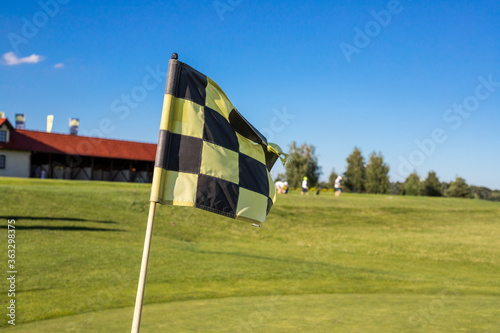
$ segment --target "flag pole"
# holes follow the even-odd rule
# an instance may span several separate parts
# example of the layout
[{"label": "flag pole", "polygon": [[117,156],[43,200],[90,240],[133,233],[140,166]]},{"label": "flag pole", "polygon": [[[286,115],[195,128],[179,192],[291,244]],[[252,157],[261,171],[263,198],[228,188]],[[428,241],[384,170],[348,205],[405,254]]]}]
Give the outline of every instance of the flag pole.
[{"label": "flag pole", "polygon": [[[151,190],[150,206],[146,233],[143,254],[137,292],[131,333],[139,333],[143,302],[149,256],[156,205],[157,202],[162,202],[157,200],[159,191],[163,191],[162,186],[163,185],[161,168],[155,168]],[[172,91],[174,86],[178,68],[175,64],[177,61],[178,57],[177,53],[173,53],[169,65],[167,77],[167,86],[166,91]],[[170,99],[165,98],[164,103],[164,109],[162,113],[162,122],[165,116],[166,124],[169,129],[173,112],[170,110],[173,106]],[[162,139],[161,132],[157,149],[156,160],[162,159],[165,148],[165,143]]]},{"label": "flag pole", "polygon": [[156,206],[156,202],[150,202],[150,207],[147,226],[144,247],[142,260],[137,292],[133,321],[131,333],[137,333],[139,332],[141,317],[143,302],[145,286],[147,270],[150,249],[152,234]]}]

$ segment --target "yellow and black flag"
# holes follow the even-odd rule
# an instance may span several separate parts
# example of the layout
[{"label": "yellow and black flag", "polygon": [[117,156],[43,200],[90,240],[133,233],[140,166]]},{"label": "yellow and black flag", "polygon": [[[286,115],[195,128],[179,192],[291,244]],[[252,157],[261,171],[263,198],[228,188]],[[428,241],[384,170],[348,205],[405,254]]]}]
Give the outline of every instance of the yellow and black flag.
[{"label": "yellow and black flag", "polygon": [[151,195],[152,202],[182,206],[192,206],[229,217],[254,222],[264,222],[276,198],[275,187],[269,172],[279,157],[285,163],[286,157],[279,146],[267,142],[266,138],[249,123],[234,107],[225,94],[213,80],[178,60],[174,53],[169,65]]}]

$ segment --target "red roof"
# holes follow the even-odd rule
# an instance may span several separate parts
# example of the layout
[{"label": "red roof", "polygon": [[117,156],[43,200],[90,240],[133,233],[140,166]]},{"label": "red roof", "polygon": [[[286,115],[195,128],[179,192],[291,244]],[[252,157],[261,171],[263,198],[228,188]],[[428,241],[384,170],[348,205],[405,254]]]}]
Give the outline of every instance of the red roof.
[{"label": "red roof", "polygon": [[9,130],[13,130],[14,129],[10,123],[7,119],[8,118],[0,118],[0,125],[1,127],[4,123],[11,129]]},{"label": "red roof", "polygon": [[[0,143],[0,149],[27,151],[59,154],[76,155],[98,157],[148,161],[155,161],[156,151],[156,144],[106,139],[73,135],[60,134],[18,129],[10,132],[10,139],[8,143]],[[0,119],[0,126],[7,119]]]}]

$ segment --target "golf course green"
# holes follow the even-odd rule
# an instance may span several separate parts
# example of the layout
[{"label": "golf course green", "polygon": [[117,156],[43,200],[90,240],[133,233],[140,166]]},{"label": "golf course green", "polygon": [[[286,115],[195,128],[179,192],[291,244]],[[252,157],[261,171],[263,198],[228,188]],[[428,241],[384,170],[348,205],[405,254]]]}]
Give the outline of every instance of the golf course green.
[{"label": "golf course green", "polygon": [[[481,200],[358,194],[344,194],[336,198],[331,192],[305,196],[293,193],[279,196],[262,228],[192,208],[161,206],[157,208],[147,277],[141,332],[500,332],[500,203]],[[147,221],[150,187],[145,184],[0,178],[0,200],[2,264],[3,276],[8,277],[7,221],[15,219],[15,297],[8,297],[9,280],[2,278],[1,305],[3,311],[0,332],[130,332]],[[11,299],[15,299],[15,327],[8,323],[8,306]]]}]

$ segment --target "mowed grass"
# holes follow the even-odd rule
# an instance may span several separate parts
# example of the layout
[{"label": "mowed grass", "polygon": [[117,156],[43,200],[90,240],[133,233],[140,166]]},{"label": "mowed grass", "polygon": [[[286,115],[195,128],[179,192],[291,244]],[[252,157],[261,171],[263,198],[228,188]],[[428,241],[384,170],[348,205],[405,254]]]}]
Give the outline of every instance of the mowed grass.
[{"label": "mowed grass", "polygon": [[[499,332],[500,326],[500,204],[480,200],[343,194],[339,199],[329,194],[302,196],[293,193],[279,196],[263,228],[191,208],[159,206],[156,215],[143,311],[142,332]],[[6,226],[8,218],[16,217],[16,332],[121,332],[130,330],[149,206],[149,186],[135,184],[0,178],[0,209],[4,271],[7,271]],[[2,278],[2,309],[6,307],[8,284]],[[4,316],[0,330],[12,331]]]}]

